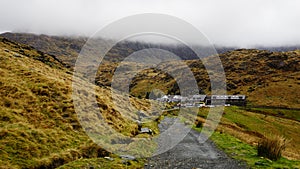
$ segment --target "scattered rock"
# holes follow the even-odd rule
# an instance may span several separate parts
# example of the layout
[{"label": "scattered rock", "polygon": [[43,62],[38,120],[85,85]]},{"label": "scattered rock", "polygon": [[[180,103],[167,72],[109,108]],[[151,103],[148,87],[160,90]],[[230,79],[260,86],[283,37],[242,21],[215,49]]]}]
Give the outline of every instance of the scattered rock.
[{"label": "scattered rock", "polygon": [[12,55],[15,57],[21,57],[21,55],[17,54]]},{"label": "scattered rock", "polygon": [[106,159],[110,161],[113,161],[114,159],[110,157],[107,156],[103,158]]},{"label": "scattered rock", "polygon": [[121,158],[127,160],[136,160],[136,157],[129,155],[120,155]]}]

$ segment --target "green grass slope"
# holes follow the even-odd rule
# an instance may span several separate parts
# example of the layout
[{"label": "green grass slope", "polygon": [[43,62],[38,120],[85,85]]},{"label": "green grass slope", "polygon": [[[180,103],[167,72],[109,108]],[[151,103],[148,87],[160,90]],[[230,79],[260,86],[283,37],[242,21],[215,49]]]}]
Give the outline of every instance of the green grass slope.
[{"label": "green grass slope", "polygon": [[[233,106],[231,107],[226,107],[224,111],[223,115],[217,129],[217,134],[219,132],[228,134],[252,146],[256,146],[261,138],[277,135],[282,136],[288,140],[285,150],[283,152],[283,156],[287,158],[296,160],[300,160],[299,152],[300,148],[300,138],[299,136],[300,122],[293,117],[286,118],[282,117],[275,116],[274,114],[269,114],[270,109],[266,109],[260,108],[260,112],[258,114],[256,109],[251,109],[240,107]],[[197,119],[198,122],[204,123],[208,113],[209,109],[207,108],[200,108]],[[294,113],[300,116],[300,111],[290,110],[289,109],[290,113]],[[283,110],[274,109],[273,112],[281,111]],[[288,110],[285,110],[286,115],[288,116]],[[208,121],[207,125],[211,124]],[[233,153],[236,150],[232,150]]]}]

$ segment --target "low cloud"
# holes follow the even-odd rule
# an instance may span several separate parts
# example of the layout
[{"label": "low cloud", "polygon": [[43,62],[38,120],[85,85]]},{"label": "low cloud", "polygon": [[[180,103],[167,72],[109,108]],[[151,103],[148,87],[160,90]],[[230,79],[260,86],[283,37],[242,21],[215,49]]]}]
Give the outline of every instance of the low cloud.
[{"label": "low cloud", "polygon": [[254,0],[250,1],[242,0],[209,0],[205,1],[193,0],[189,1],[177,0],[154,0],[150,1],[130,0],[108,0],[92,1],[76,0],[2,0],[0,8],[0,32],[8,31],[40,33],[54,35],[80,35],[89,36],[106,25],[123,17],[143,13],[158,13],[171,15],[185,20],[195,26],[207,36],[212,43],[229,46],[233,45],[243,47],[247,47],[255,45],[291,45],[300,44],[300,9],[299,11],[300,1],[292,0],[287,1],[281,0]]}]

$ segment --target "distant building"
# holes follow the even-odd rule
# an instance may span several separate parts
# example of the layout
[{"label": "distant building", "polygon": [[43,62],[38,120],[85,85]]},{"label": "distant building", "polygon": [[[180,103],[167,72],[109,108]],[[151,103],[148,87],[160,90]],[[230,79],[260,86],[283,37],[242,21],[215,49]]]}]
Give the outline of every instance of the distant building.
[{"label": "distant building", "polygon": [[206,95],[202,95],[196,94],[198,95],[193,95],[190,99],[191,101],[195,103],[196,102],[205,102],[205,100],[207,96]]},{"label": "distant building", "polygon": [[170,100],[172,102],[180,102],[182,98],[183,97],[179,95],[175,95],[173,96],[169,96],[171,97]]},{"label": "distant building", "polygon": [[206,105],[230,105],[245,106],[246,104],[246,96],[244,95],[213,95],[211,96],[207,96],[205,101]]},{"label": "distant building", "polygon": [[182,104],[176,106],[187,107],[202,107],[206,105],[213,105],[211,106],[220,105],[228,106],[230,105],[245,106],[246,104],[246,96],[244,95],[203,95],[198,94],[187,97],[185,97],[178,95],[166,95],[162,97],[157,99],[158,101],[165,102],[181,102]]}]

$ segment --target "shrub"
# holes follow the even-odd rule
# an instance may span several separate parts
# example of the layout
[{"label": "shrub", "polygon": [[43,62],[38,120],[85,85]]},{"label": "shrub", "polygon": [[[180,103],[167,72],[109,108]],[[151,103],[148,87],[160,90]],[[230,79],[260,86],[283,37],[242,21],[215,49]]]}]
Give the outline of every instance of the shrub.
[{"label": "shrub", "polygon": [[103,157],[108,156],[111,154],[104,149],[100,147],[96,144],[92,143],[92,144],[84,146],[80,148],[82,156],[85,158],[92,158]]},{"label": "shrub", "polygon": [[269,138],[265,137],[260,140],[258,144],[257,150],[258,152],[258,156],[260,156],[268,158],[272,160],[278,160],[281,156],[282,151],[285,149],[286,143],[287,142],[285,138],[281,136],[276,135]]}]

